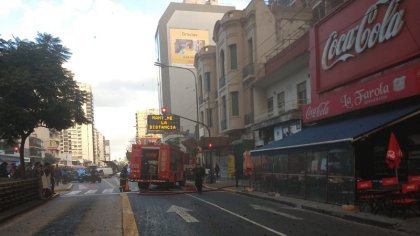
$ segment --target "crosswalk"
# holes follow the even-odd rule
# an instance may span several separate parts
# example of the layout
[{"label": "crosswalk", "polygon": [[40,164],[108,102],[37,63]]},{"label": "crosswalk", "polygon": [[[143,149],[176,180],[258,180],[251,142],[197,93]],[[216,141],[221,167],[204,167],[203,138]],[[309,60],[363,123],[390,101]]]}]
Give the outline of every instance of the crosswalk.
[{"label": "crosswalk", "polygon": [[103,190],[95,189],[90,189],[76,190],[61,194],[64,196],[72,196],[89,195],[106,194],[113,194],[120,193],[120,190],[118,189],[112,188],[109,188],[105,189],[101,189]]}]

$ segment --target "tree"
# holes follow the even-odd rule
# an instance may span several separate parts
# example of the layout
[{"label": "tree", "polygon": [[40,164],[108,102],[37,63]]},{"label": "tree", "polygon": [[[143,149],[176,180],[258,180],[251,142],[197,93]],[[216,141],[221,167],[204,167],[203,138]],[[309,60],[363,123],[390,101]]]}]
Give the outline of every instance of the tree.
[{"label": "tree", "polygon": [[50,153],[46,153],[44,158],[44,162],[46,163],[53,164],[56,162],[56,159],[54,155]]},{"label": "tree", "polygon": [[38,34],[34,41],[22,40],[16,38],[7,41],[0,38],[0,138],[7,140],[10,145],[20,139],[20,162],[24,171],[24,146],[27,138],[38,127],[44,127],[59,130],[67,129],[77,124],[89,124],[82,107],[86,100],[86,93],[79,89],[71,71],[63,67],[63,63],[67,62],[71,55],[70,51],[61,44],[61,40],[49,34]]}]

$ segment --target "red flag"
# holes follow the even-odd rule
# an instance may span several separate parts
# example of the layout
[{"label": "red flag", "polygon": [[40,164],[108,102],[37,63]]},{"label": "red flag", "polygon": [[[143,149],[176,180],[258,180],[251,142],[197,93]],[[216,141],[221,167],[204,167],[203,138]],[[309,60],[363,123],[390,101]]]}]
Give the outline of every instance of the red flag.
[{"label": "red flag", "polygon": [[397,140],[393,132],[391,132],[390,136],[388,149],[385,161],[388,164],[390,168],[394,169],[398,168],[403,155]]},{"label": "red flag", "polygon": [[253,171],[253,163],[251,158],[251,154],[248,150],[243,153],[243,167],[244,175],[247,176],[251,176]]}]

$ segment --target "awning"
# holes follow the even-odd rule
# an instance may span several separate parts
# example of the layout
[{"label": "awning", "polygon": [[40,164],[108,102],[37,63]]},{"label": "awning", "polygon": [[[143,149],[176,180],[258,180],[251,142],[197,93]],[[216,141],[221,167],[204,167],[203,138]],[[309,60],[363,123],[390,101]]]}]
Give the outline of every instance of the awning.
[{"label": "awning", "polygon": [[304,147],[308,146],[333,143],[348,142],[353,142],[378,131],[416,115],[420,113],[420,105],[396,109],[392,109],[386,112],[380,113],[374,113],[370,115],[358,117],[354,117],[351,119],[345,119],[326,124],[312,126],[303,128],[302,131],[281,140],[275,141],[269,144],[251,151],[252,154],[256,154],[267,151],[271,151],[284,149]]}]

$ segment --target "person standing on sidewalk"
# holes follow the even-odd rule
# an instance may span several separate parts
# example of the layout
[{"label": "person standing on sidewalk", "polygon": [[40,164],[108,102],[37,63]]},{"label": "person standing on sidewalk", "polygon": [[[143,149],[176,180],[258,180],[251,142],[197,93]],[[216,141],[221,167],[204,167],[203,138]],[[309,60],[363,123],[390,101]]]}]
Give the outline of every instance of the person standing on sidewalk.
[{"label": "person standing on sidewalk", "polygon": [[120,192],[123,192],[125,188],[125,186],[127,183],[128,173],[127,166],[124,166],[121,171],[120,176]]},{"label": "person standing on sidewalk", "polygon": [[194,170],[194,175],[195,185],[198,192],[200,195],[202,192],[203,180],[205,175],[205,171],[203,167],[201,165],[197,165]]},{"label": "person standing on sidewalk", "polygon": [[215,168],[216,180],[218,180],[219,176],[220,168],[218,164],[216,162]]}]

